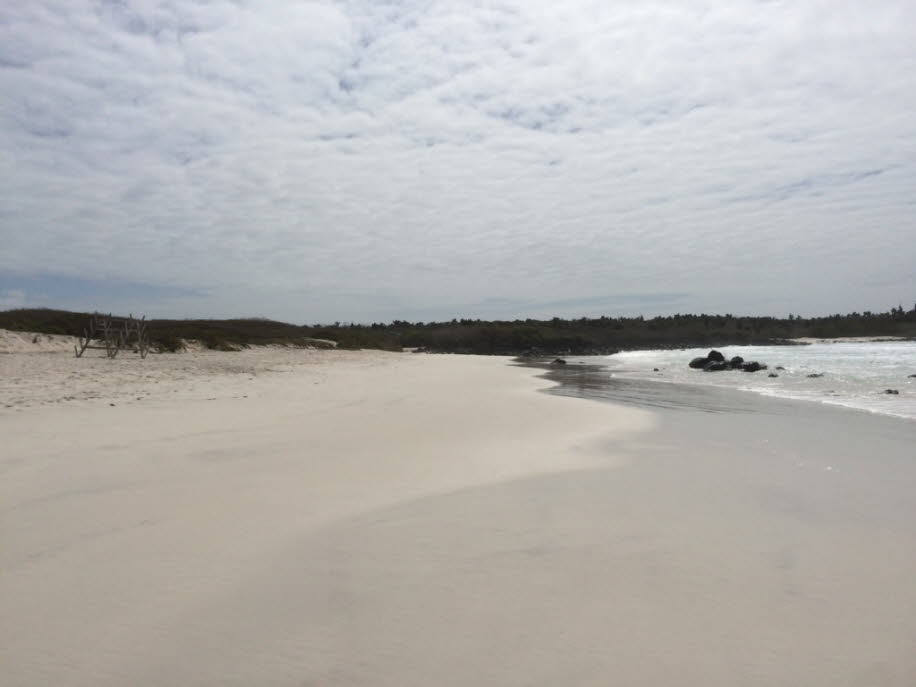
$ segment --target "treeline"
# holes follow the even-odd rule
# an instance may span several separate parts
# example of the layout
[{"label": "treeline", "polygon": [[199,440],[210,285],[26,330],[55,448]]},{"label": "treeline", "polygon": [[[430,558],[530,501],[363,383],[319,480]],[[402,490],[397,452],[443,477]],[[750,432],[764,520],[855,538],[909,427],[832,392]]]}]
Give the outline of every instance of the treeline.
[{"label": "treeline", "polygon": [[[669,348],[757,344],[761,345],[786,343],[791,339],[807,337],[825,338],[898,336],[916,338],[916,307],[906,312],[901,306],[885,313],[868,312],[812,318],[790,315],[786,318],[738,316],[730,315],[680,314],[650,318],[638,317],[611,317],[539,320],[532,319],[509,321],[454,320],[450,322],[416,323],[397,321],[390,324],[372,324],[368,329],[395,336],[402,346],[426,348],[431,351],[488,354],[602,354],[627,349]],[[367,329],[365,325],[350,325],[361,330]]]},{"label": "treeline", "polygon": [[[786,343],[793,338],[869,337],[898,336],[916,339],[916,306],[909,311],[900,306],[883,313],[862,312],[807,318],[791,314],[785,318],[698,314],[680,314],[656,317],[611,317],[539,320],[487,321],[468,319],[426,323],[395,320],[391,323],[295,325],[263,319],[201,320],[151,320],[150,331],[153,344],[162,351],[179,350],[182,340],[196,339],[211,348],[223,350],[261,344],[310,345],[311,338],[333,340],[342,348],[371,348],[397,350],[408,346],[438,352],[519,355],[602,354],[627,349]],[[55,334],[80,335],[86,325],[88,314],[44,309],[22,309],[0,312],[0,328]]]}]

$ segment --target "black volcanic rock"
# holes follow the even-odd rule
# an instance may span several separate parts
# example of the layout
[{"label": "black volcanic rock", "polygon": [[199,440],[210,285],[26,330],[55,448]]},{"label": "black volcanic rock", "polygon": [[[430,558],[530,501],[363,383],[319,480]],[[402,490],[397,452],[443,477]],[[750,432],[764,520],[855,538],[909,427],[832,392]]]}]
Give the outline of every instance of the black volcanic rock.
[{"label": "black volcanic rock", "polygon": [[558,365],[566,365],[567,361],[561,358],[557,358],[553,360],[551,364]]},{"label": "black volcanic rock", "polygon": [[706,357],[700,357],[692,359],[688,364],[691,369],[701,369],[708,372],[731,370],[742,370],[748,372],[754,372],[767,369],[768,365],[753,361],[745,362],[743,358],[739,356],[735,356],[728,361],[721,352],[712,349]]},{"label": "black volcanic rock", "polygon": [[893,389],[887,389],[883,392],[886,394],[893,395],[899,395],[899,390]]},{"label": "black volcanic rock", "polygon": [[779,376],[777,373],[773,372],[771,373],[769,373],[768,377],[771,378],[778,378]]},{"label": "black volcanic rock", "polygon": [[824,374],[822,373],[813,373],[807,375],[807,378],[819,378],[824,376]]}]

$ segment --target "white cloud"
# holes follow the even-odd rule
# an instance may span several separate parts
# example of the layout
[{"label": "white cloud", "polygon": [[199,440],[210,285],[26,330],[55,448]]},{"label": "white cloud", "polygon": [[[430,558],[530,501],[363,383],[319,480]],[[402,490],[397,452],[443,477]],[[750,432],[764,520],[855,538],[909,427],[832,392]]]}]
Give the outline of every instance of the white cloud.
[{"label": "white cloud", "polygon": [[[602,2],[490,1],[194,2],[190,0],[54,3],[37,1],[15,5],[0,28],[0,243],[0,271],[106,277],[207,291],[209,297],[149,305],[193,314],[262,312],[294,320],[367,319],[488,309],[495,296],[520,309],[579,299],[584,313],[615,294],[687,293],[679,310],[721,310],[776,313],[888,307],[916,292],[916,216],[912,196],[916,177],[916,5],[905,0],[859,2]],[[645,311],[664,307],[648,298]]]}]

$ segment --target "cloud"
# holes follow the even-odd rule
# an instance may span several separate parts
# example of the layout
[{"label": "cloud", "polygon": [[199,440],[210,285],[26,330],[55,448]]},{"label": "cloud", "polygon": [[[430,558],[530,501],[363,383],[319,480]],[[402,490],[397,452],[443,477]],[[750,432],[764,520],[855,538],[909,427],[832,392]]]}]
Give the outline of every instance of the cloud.
[{"label": "cloud", "polygon": [[496,296],[532,313],[548,302],[563,310],[610,293],[650,294],[640,304],[648,313],[676,306],[651,294],[690,293],[677,309],[782,312],[886,308],[916,291],[916,224],[912,195],[916,177],[916,6],[904,0],[716,3],[697,0],[614,4],[595,0],[464,2],[442,0],[277,2],[165,0],[49,2],[37,0],[7,8],[0,32],[0,271],[109,279],[182,289],[181,293],[151,292],[137,300],[162,314],[267,314],[293,320],[364,319],[421,311],[445,317]]}]

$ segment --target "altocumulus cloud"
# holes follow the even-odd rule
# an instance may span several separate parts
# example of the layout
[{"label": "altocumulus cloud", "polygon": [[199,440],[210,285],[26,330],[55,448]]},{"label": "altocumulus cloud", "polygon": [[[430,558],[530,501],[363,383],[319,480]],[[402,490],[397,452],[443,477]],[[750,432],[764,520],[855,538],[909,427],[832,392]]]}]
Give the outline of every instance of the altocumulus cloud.
[{"label": "altocumulus cloud", "polygon": [[916,4],[909,0],[705,1],[618,3],[597,0],[379,1],[130,0],[54,2],[7,3],[0,13],[0,259],[5,304],[26,302],[36,280],[92,280],[93,307],[105,307],[103,283],[130,283],[132,309],[172,315],[260,314],[294,320],[577,314],[705,310],[774,313],[889,307],[916,295]]}]

